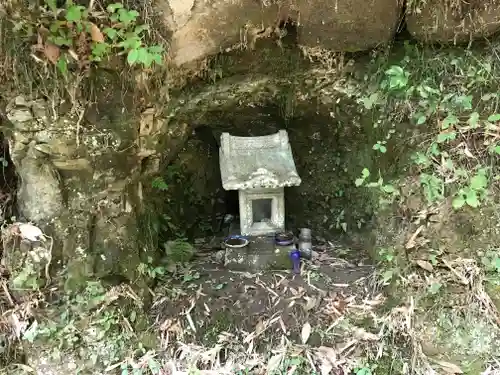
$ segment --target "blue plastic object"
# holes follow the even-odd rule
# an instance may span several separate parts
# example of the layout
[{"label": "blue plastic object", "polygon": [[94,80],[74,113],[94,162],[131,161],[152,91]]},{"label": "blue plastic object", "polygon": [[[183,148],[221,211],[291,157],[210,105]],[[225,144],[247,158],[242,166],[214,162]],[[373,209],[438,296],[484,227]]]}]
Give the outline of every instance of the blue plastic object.
[{"label": "blue plastic object", "polygon": [[290,256],[292,263],[292,269],[295,274],[300,274],[300,252],[297,250],[295,250],[290,252]]},{"label": "blue plastic object", "polygon": [[225,242],[227,240],[233,239],[237,239],[248,240],[248,236],[238,235],[234,234],[236,235],[230,235],[225,238]]}]

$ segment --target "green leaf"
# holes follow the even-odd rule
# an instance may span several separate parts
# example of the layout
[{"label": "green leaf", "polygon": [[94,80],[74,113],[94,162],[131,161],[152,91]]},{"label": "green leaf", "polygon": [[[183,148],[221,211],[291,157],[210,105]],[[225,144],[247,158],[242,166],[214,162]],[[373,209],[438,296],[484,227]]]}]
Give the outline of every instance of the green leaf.
[{"label": "green leaf", "polygon": [[56,65],[58,69],[64,76],[67,75],[68,71],[67,62],[65,57],[63,56],[61,56],[58,60]]},{"label": "green leaf", "polygon": [[141,63],[147,67],[151,65],[152,59],[150,58],[150,54],[148,53],[147,49],[142,47],[137,50],[138,52],[137,62]]},{"label": "green leaf", "polygon": [[488,182],[487,177],[483,174],[478,174],[471,178],[470,185],[471,188],[475,190],[482,190],[486,188],[488,184]]},{"label": "green leaf", "polygon": [[114,40],[116,37],[118,33],[118,31],[112,28],[108,27],[103,30],[104,34],[106,34],[110,39]]},{"label": "green leaf", "polygon": [[488,119],[489,122],[495,122],[500,121],[500,114],[493,114],[489,116]]},{"label": "green leaf", "polygon": [[165,268],[161,266],[154,268],[154,273],[158,275],[164,275],[165,273]]},{"label": "green leaf", "polygon": [[108,52],[109,45],[104,43],[93,43],[92,46],[92,54],[95,62],[96,61],[101,61],[102,57]]},{"label": "green leaf", "polygon": [[456,98],[456,103],[462,107],[463,109],[468,110],[472,109],[472,101],[473,97],[470,95],[462,95]]},{"label": "green leaf", "polygon": [[130,317],[129,318],[131,322],[135,322],[137,314],[138,313],[134,310],[132,310],[130,314]]},{"label": "green leaf", "polygon": [[152,184],[151,184],[153,188],[158,189],[164,191],[168,190],[168,185],[164,180],[163,178],[159,177],[155,177],[152,182]]},{"label": "green leaf", "polygon": [[55,14],[57,14],[57,9],[58,11],[56,0],[45,0],[45,2],[49,7],[51,11]]},{"label": "green leaf", "polygon": [[453,199],[452,204],[453,208],[457,210],[463,207],[465,203],[465,200],[463,196],[460,196]]},{"label": "green leaf", "polygon": [[152,46],[148,47],[148,51],[153,54],[160,54],[164,52],[164,48],[162,46],[154,45],[156,46]]},{"label": "green leaf", "polygon": [[439,144],[435,142],[433,142],[430,147],[429,150],[430,154],[434,156],[438,156],[441,155],[441,150],[440,152]]},{"label": "green leaf", "polygon": [[58,46],[70,46],[72,45],[72,41],[70,39],[60,36],[54,36],[56,37],[50,38],[51,41]]},{"label": "green leaf", "polygon": [[373,93],[368,97],[364,97],[361,99],[365,108],[365,109],[369,110],[373,108],[373,105],[377,102],[379,93]]},{"label": "green leaf", "polygon": [[52,23],[51,23],[50,27],[50,31],[52,34],[56,34],[59,30],[61,27],[61,22],[57,21]]},{"label": "green leaf", "polygon": [[443,121],[442,126],[442,130],[447,129],[451,126],[449,125],[456,125],[458,122],[458,118],[453,114],[449,114]]},{"label": "green leaf", "polygon": [[156,361],[153,359],[149,359],[148,362],[148,366],[153,375],[159,374],[161,369],[161,365]]},{"label": "green leaf", "polygon": [[433,203],[443,198],[443,181],[435,175],[430,175],[423,172],[420,176],[420,181],[423,186],[425,196],[429,203]]},{"label": "green leaf", "polygon": [[393,270],[388,270],[384,272],[382,276],[383,277],[383,281],[386,282],[390,281],[393,278],[394,272]]},{"label": "green leaf", "polygon": [[363,178],[357,178],[355,181],[355,186],[358,187],[359,187],[364,183],[365,179]]},{"label": "green leaf", "polygon": [[148,25],[140,25],[134,28],[134,33],[138,35],[145,31],[149,29]]},{"label": "green leaf", "polygon": [[128,11],[124,9],[120,9],[118,10],[119,18],[120,22],[125,23],[123,24],[128,25],[133,22],[134,22],[139,15],[138,11],[132,10]]},{"label": "green leaf", "polygon": [[225,287],[227,283],[225,282],[218,284],[213,288],[216,290],[220,290],[224,288]]},{"label": "green leaf", "polygon": [[132,65],[136,63],[138,59],[139,55],[139,53],[137,49],[133,49],[131,50],[130,50],[127,57],[127,61],[129,65]]},{"label": "green leaf", "polygon": [[475,190],[469,189],[466,194],[466,201],[467,205],[472,206],[470,207],[476,208],[479,206],[479,202],[477,194]]},{"label": "green leaf", "polygon": [[126,49],[136,49],[140,48],[141,44],[142,44],[140,38],[134,35],[127,38],[119,43],[118,44],[119,47]]},{"label": "green leaf", "polygon": [[380,145],[379,150],[380,152],[385,153],[386,153],[387,149],[384,145]]},{"label": "green leaf", "polygon": [[152,54],[153,61],[157,64],[160,65],[164,62],[163,61],[162,55],[155,53],[156,54]]},{"label": "green leaf", "polygon": [[476,127],[479,121],[479,116],[478,112],[472,112],[468,120],[469,125],[473,127]]},{"label": "green leaf", "polygon": [[496,256],[493,262],[493,264],[496,270],[496,272],[500,273],[500,257]]},{"label": "green leaf", "polygon": [[417,125],[421,125],[425,123],[427,119],[428,118],[424,115],[420,115],[417,119],[416,123]]},{"label": "green leaf", "polygon": [[382,189],[385,193],[389,193],[390,194],[395,192],[396,190],[393,185],[384,185],[383,184]]},{"label": "green leaf", "polygon": [[494,152],[500,155],[500,145],[496,145],[493,149],[493,153]]},{"label": "green leaf", "polygon": [[435,282],[437,283],[432,283],[429,288],[429,292],[432,294],[434,294],[438,293],[442,286],[442,284]]},{"label": "green leaf", "polygon": [[366,179],[366,178],[370,176],[370,173],[368,169],[366,168],[365,167],[362,171],[362,177]]},{"label": "green leaf", "polygon": [[437,140],[438,143],[442,143],[456,139],[456,132],[443,132],[438,135],[436,140]]},{"label": "green leaf", "polygon": [[430,159],[424,153],[420,152],[417,152],[412,155],[412,161],[418,165],[421,165],[426,166],[430,163]]},{"label": "green leaf", "polygon": [[65,17],[67,21],[72,22],[80,21],[82,18],[82,13],[85,8],[82,6],[74,5],[70,5],[72,6],[69,6],[66,12],[66,17]]},{"label": "green leaf", "polygon": [[404,72],[402,68],[400,66],[392,65],[385,73],[388,75],[402,75]]}]

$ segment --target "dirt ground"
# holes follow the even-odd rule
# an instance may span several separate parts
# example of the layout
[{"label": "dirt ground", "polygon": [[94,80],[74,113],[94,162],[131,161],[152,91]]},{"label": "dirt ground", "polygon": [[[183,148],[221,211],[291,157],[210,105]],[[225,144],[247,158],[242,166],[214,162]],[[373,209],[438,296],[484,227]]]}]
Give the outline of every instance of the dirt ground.
[{"label": "dirt ground", "polygon": [[[178,282],[160,285],[155,291],[156,295],[151,314],[162,337],[164,348],[177,348],[177,356],[183,356],[183,344],[189,343],[191,352],[193,345],[212,349],[208,359],[203,355],[192,358],[198,368],[231,367],[257,374],[260,360],[256,362],[255,358],[268,357],[271,349],[282,347],[284,342],[321,348],[355,347],[352,342],[353,334],[357,336],[356,341],[370,341],[376,337],[376,332],[371,332],[371,323],[365,312],[372,308],[366,303],[371,300],[374,307],[381,302],[378,287],[375,282],[375,268],[370,265],[362,265],[359,261],[354,264],[336,257],[335,250],[321,252],[311,261],[303,262],[300,276],[287,270],[253,273],[232,271],[210,261],[202,261],[183,272]],[[306,353],[297,353],[297,358],[307,358]],[[353,312],[346,318],[347,308]],[[246,358],[241,358],[243,352]]]}]

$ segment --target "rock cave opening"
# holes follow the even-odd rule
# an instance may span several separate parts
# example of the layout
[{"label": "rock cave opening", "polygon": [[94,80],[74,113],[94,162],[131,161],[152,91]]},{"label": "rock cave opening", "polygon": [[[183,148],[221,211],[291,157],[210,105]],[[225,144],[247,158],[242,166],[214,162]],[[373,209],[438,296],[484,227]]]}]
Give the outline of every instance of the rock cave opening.
[{"label": "rock cave opening", "polygon": [[[166,210],[177,228],[181,228],[192,239],[209,235],[221,235],[225,217],[239,215],[238,191],[225,191],[222,186],[219,167],[219,154],[220,136],[224,131],[237,136],[257,136],[273,134],[284,128],[288,133],[297,170],[303,182],[299,187],[285,188],[285,211],[287,228],[293,230],[307,226],[319,237],[352,241],[351,237],[347,238],[347,232],[361,234],[370,226],[376,204],[375,197],[368,191],[356,188],[354,182],[363,168],[374,166],[373,146],[382,135],[380,130],[373,127],[372,119],[353,116],[353,102],[339,101],[333,111],[320,103],[312,101],[305,103],[290,102],[284,90],[278,100],[267,101],[256,104],[241,103],[229,109],[209,111],[192,120],[193,133],[177,157],[167,169],[165,177],[168,181],[173,170],[181,171],[182,179],[173,190],[178,190],[175,201],[182,202],[183,209]],[[401,151],[388,155],[381,155],[376,162],[386,165],[395,174],[405,161]],[[405,148],[404,141],[396,149]]]}]

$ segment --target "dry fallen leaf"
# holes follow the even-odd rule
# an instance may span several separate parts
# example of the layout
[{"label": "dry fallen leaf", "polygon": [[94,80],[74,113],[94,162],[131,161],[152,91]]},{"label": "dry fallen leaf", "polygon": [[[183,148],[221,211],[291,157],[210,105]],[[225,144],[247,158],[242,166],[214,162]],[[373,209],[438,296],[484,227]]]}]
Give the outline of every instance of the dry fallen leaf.
[{"label": "dry fallen leaf", "polygon": [[326,347],[327,346],[322,346],[318,348],[316,358],[320,365],[320,371],[321,375],[326,375],[330,374],[331,370],[336,366],[337,358],[337,354],[334,348]]},{"label": "dry fallen leaf", "polygon": [[301,339],[303,344],[306,344],[308,340],[311,333],[311,325],[307,322],[303,325],[301,333]]},{"label": "dry fallen leaf", "polygon": [[280,326],[282,330],[285,335],[287,334],[287,329],[284,323],[282,318],[280,317],[279,321],[280,325]]},{"label": "dry fallen leaf", "polygon": [[329,362],[333,365],[336,365],[337,359],[337,351],[333,348],[325,346],[320,346],[317,350],[321,357]]},{"label": "dry fallen leaf", "polygon": [[275,355],[269,359],[268,363],[267,364],[267,374],[273,374],[278,368],[283,358],[283,354],[281,353],[276,355]]},{"label": "dry fallen leaf", "polygon": [[24,239],[28,239],[28,240],[33,242],[40,241],[44,239],[43,232],[38,227],[28,223],[21,223],[18,225],[19,235]]},{"label": "dry fallen leaf", "polygon": [[43,38],[41,34],[39,32],[37,35],[37,45],[38,47],[43,46]]},{"label": "dry fallen leaf", "polygon": [[75,60],[78,61],[79,59],[78,54],[77,56],[76,52],[71,49],[69,49],[68,52],[71,57]]},{"label": "dry fallen leaf", "polygon": [[436,360],[435,361],[436,363],[442,367],[444,371],[448,374],[463,374],[463,372],[460,367],[452,363],[444,361]]},{"label": "dry fallen leaf", "polygon": [[320,366],[320,374],[323,375],[327,375],[331,374],[332,369],[333,371],[333,367],[331,364],[327,363],[321,363]]},{"label": "dry fallen leaf", "polygon": [[427,261],[423,260],[416,260],[415,263],[420,267],[425,270],[429,272],[432,272],[434,269],[431,263]]},{"label": "dry fallen leaf", "polygon": [[474,158],[474,156],[471,152],[467,146],[465,146],[464,149],[464,153],[467,157],[472,158]]},{"label": "dry fallen leaf", "polygon": [[97,43],[104,43],[105,41],[104,36],[98,27],[98,26],[92,23],[90,32],[92,41],[96,42]]},{"label": "dry fallen leaf", "polygon": [[406,249],[408,250],[414,248],[416,245],[416,239],[425,227],[424,225],[420,225],[417,229],[412,235],[407,242],[405,246]]},{"label": "dry fallen leaf", "polygon": [[256,326],[255,331],[256,334],[258,335],[264,331],[265,327],[264,323],[261,321],[259,321]]},{"label": "dry fallen leaf", "polygon": [[56,64],[58,60],[60,55],[60,51],[59,47],[55,45],[50,43],[46,43],[44,46],[44,53],[47,58],[52,64]]},{"label": "dry fallen leaf", "polygon": [[354,332],[354,337],[359,340],[366,341],[375,341],[379,340],[379,336],[369,332],[361,328],[357,328]]},{"label": "dry fallen leaf", "polygon": [[317,302],[316,298],[312,297],[304,297],[306,300],[307,301],[305,306],[304,307],[305,310],[308,311],[312,309],[316,306]]}]

